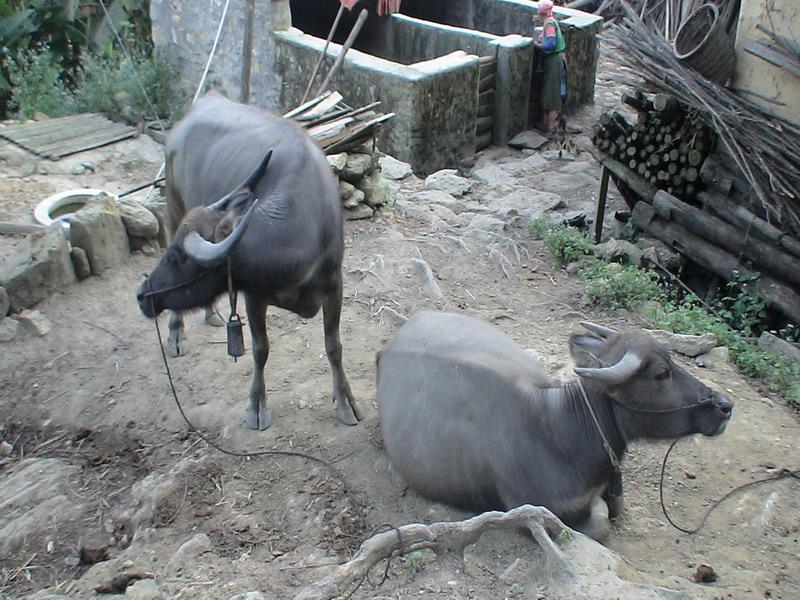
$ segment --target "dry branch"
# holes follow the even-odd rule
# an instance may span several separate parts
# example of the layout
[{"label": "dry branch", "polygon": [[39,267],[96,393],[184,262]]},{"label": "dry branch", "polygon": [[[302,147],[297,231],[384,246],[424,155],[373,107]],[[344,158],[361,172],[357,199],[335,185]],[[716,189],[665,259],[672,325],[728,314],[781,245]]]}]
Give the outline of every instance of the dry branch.
[{"label": "dry branch", "polygon": [[408,553],[429,548],[439,555],[451,553],[461,557],[466,546],[474,543],[487,531],[495,529],[529,529],[537,542],[545,552],[550,568],[570,572],[569,564],[550,536],[556,537],[568,528],[546,508],[525,505],[506,512],[492,511],[460,522],[439,522],[428,525],[420,524],[408,524],[374,536],[363,542],[354,558],[336,568],[333,573],[317,582],[306,587],[295,596],[293,600],[328,600],[346,594],[347,590],[360,583],[374,565],[395,555]]},{"label": "dry branch", "polygon": [[625,11],[625,19],[611,28],[607,39],[615,51],[611,56],[623,66],[636,72],[653,88],[673,95],[713,129],[754,193],[764,218],[795,236],[800,235],[800,127],[778,117],[760,106],[705,79],[679,62],[665,39],[651,30],[627,2],[620,0],[619,4]]}]

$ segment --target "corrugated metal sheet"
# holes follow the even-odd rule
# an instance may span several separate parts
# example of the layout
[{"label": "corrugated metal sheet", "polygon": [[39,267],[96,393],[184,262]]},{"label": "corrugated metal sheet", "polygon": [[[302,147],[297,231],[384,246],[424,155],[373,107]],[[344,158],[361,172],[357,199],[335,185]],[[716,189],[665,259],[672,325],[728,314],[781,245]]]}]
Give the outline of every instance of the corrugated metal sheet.
[{"label": "corrugated metal sheet", "polygon": [[0,127],[0,137],[18,145],[36,155],[45,158],[56,160],[62,157],[105,145],[135,136],[137,132],[136,128],[113,122],[100,114],[86,113],[36,122]]}]

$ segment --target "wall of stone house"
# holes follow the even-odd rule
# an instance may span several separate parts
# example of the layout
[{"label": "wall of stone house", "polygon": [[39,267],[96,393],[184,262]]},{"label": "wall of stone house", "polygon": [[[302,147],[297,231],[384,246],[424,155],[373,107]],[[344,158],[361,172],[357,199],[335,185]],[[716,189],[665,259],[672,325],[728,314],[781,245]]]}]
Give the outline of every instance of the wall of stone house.
[{"label": "wall of stone house", "polygon": [[[479,70],[477,57],[457,53],[410,66],[401,65],[351,49],[341,69],[333,79],[332,88],[347,90],[347,101],[354,105],[364,105],[380,99],[383,104],[379,110],[395,112],[396,117],[381,130],[378,139],[379,147],[389,154],[412,165],[415,172],[426,174],[449,165],[456,165],[459,160],[473,154],[475,149],[475,121]],[[280,83],[281,94],[278,102],[283,110],[298,104],[307,83],[307,77],[324,46],[324,40],[293,30],[275,33],[276,48],[275,67]],[[332,46],[327,52],[331,61],[340,49]]]},{"label": "wall of stone house", "polygon": [[[596,36],[602,29],[603,19],[583,12],[556,7],[554,12],[561,26],[567,46],[566,59],[569,66],[569,94],[565,109],[569,112],[584,104],[593,102],[599,50]],[[499,35],[519,34],[525,36],[532,36],[537,14],[536,3],[525,0],[474,0],[474,25],[476,29]]]},{"label": "wall of stone house", "polygon": [[[216,89],[233,99],[240,100],[246,24],[246,16],[251,5],[253,10],[253,27],[249,102],[274,110],[279,92],[277,85],[278,80],[272,70],[274,43],[271,33],[274,0],[230,0],[228,11],[215,55],[208,73],[206,89]],[[153,40],[157,51],[178,59],[181,67],[181,84],[191,99],[194,95],[209,56],[225,4],[225,0],[211,0],[200,2],[189,0],[150,0]]]},{"label": "wall of stone house", "polygon": [[395,15],[390,19],[391,26],[392,54],[386,58],[405,64],[410,64],[428,60],[460,50],[477,56],[494,55],[496,50],[490,45],[496,37],[485,33],[422,20],[402,15]]},{"label": "wall of stone house", "polygon": [[742,4],[737,31],[736,46],[737,66],[733,83],[733,88],[753,92],[747,97],[782,117],[800,125],[800,79],[787,71],[745,51],[744,47],[748,40],[769,41],[768,36],[755,28],[759,22],[774,32],[796,42],[800,41],[800,0],[753,0]]}]

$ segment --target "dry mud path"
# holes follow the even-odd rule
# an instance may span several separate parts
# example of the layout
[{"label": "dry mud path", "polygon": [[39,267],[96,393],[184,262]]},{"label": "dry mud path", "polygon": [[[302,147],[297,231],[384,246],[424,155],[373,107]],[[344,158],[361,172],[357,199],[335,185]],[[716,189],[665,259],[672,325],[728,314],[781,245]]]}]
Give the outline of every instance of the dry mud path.
[{"label": "dry mud path", "polygon": [[[272,308],[267,319],[271,350],[266,374],[273,426],[262,433],[244,429],[243,414],[251,367],[249,355],[235,363],[225,355],[224,330],[206,327],[197,313],[186,320],[191,355],[169,361],[177,392],[193,424],[230,451],[274,450],[303,452],[330,462],[347,481],[347,493],[330,469],[297,458],[275,457],[244,459],[221,454],[188,432],[171,396],[154,328],[138,311],[133,290],[157,260],[135,253],[123,267],[66,289],[37,306],[53,326],[45,337],[26,335],[0,347],[0,436],[15,445],[13,454],[0,460],[0,528],[7,541],[17,536],[13,552],[0,555],[0,597],[21,598],[45,589],[79,599],[95,596],[95,588],[126,572],[146,577],[127,590],[130,598],[289,598],[351,554],[368,535],[386,525],[463,519],[469,515],[417,496],[394,474],[383,452],[375,402],[375,354],[414,310],[431,308],[463,311],[495,324],[527,348],[533,348],[553,372],[569,375],[568,336],[586,318],[615,326],[641,326],[641,316],[627,312],[604,313],[583,305],[580,280],[548,264],[543,248],[526,235],[525,221],[508,214],[506,229],[493,233],[467,226],[470,212],[495,216],[511,193],[534,199],[535,211],[547,209],[555,193],[565,202],[557,211],[592,210],[599,168],[584,151],[569,161],[548,160],[536,167],[521,151],[493,150],[482,157],[474,170],[492,166],[502,181],[474,182],[473,192],[443,210],[440,202],[410,201],[423,183],[409,178],[397,190],[402,210],[385,210],[370,222],[347,222],[342,327],[345,369],[367,415],[360,425],[348,428],[335,421],[320,317],[307,320]],[[626,560],[626,578],[683,591],[658,595],[665,598],[800,598],[800,505],[797,482],[785,480],[746,490],[722,504],[697,536],[681,534],[666,523],[659,507],[658,475],[667,443],[634,444],[624,463],[626,507],[606,545]],[[684,526],[693,526],[711,502],[733,487],[774,473],[781,467],[797,468],[800,425],[795,415],[778,400],[763,395],[728,366],[706,371],[687,364],[689,370],[736,401],[733,419],[723,436],[682,440],[670,459],[665,494],[672,515]],[[566,594],[531,575],[542,556],[529,536],[507,531],[490,533],[468,549],[464,561],[438,561],[426,554],[393,560],[382,585],[383,564],[352,598],[535,598],[612,597],[591,588]],[[159,148],[144,139],[93,153],[93,170],[67,166],[60,173],[32,174],[14,160],[0,180],[0,211],[13,216],[29,210],[39,199],[66,186],[101,186],[118,192],[153,176]],[[78,563],[80,545],[107,548],[108,559],[91,566]],[[705,586],[694,585],[692,577],[699,563],[711,564],[719,579]],[[429,264],[441,295],[418,275],[419,260]],[[13,251],[15,240],[0,237],[0,262]],[[653,597],[632,589],[618,597]]]}]

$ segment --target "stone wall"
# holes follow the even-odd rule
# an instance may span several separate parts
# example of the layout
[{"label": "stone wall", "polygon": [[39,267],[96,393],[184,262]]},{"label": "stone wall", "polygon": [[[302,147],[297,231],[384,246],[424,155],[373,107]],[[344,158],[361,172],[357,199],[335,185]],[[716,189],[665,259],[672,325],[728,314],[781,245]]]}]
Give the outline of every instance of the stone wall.
[{"label": "stone wall", "polygon": [[479,56],[494,55],[496,51],[490,46],[496,36],[482,32],[429,22],[398,14],[391,17],[392,55],[386,58],[405,64],[410,64],[433,59],[460,50]]},{"label": "stone wall", "polygon": [[[208,59],[223,11],[225,0],[210,0],[206,2],[194,2],[190,0],[150,0],[150,11],[154,44],[158,51],[180,60],[182,85],[191,98],[194,94]],[[231,0],[217,50],[208,75],[206,89],[217,89],[233,99],[241,100],[242,72],[247,15],[251,0]],[[272,0],[255,0],[252,5],[254,11],[252,20],[253,26],[249,101],[262,107],[275,108],[278,95],[277,78],[272,69],[274,54],[274,42],[271,34]]]},{"label": "stone wall", "polygon": [[[381,109],[397,114],[390,125],[383,129],[379,138],[380,149],[411,165],[416,172],[429,173],[473,153],[475,144],[475,116],[477,111],[478,57],[458,53],[407,66],[351,50],[346,57],[343,67],[333,79],[332,87],[347,92],[347,103],[363,105],[379,100],[383,103]],[[275,68],[280,84],[279,106],[285,109],[297,105],[307,84],[307,78],[324,46],[324,40],[293,30],[276,33]],[[338,53],[338,47],[331,47],[327,52],[332,60]]]}]

